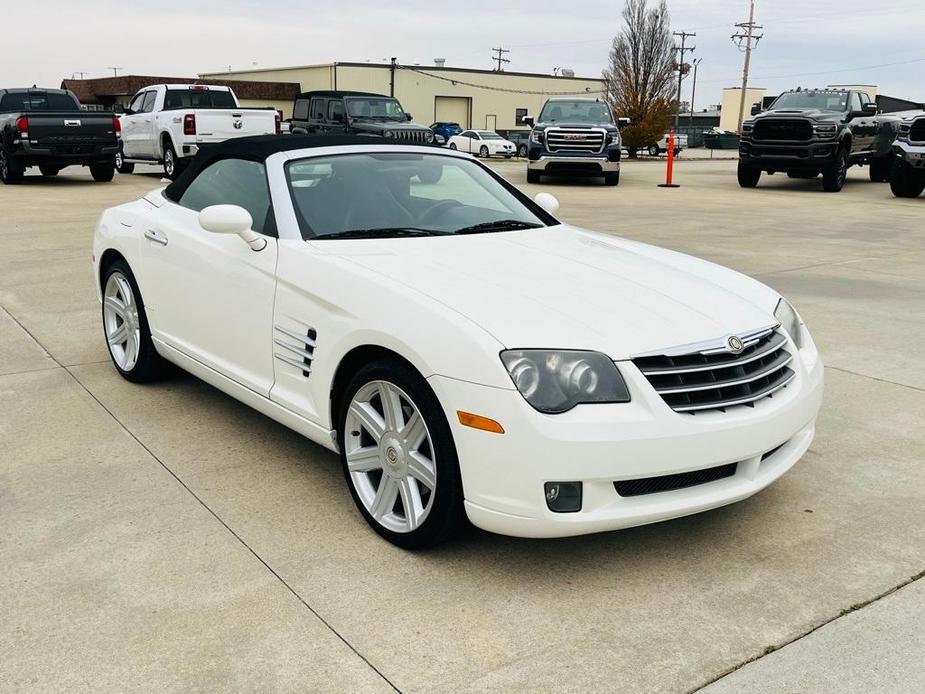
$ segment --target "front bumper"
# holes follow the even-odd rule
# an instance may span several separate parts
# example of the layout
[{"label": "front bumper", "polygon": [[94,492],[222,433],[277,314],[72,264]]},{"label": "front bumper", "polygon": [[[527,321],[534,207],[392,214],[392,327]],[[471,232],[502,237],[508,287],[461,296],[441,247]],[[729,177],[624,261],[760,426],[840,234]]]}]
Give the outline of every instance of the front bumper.
[{"label": "front bumper", "polygon": [[535,159],[528,160],[528,169],[552,174],[599,175],[607,173],[615,173],[620,171],[620,160],[612,161],[606,156],[570,156],[551,154],[544,154]]},{"label": "front bumper", "polygon": [[836,140],[815,140],[808,142],[795,142],[791,143],[779,142],[753,141],[749,139],[742,139],[739,146],[740,161],[751,164],[758,168],[777,170],[818,169],[834,160],[840,145]]},{"label": "front bumper", "polygon": [[925,170],[925,145],[913,145],[907,142],[896,141],[893,145],[893,151],[896,156],[917,170]]},{"label": "front bumper", "polygon": [[[823,389],[823,366],[811,341],[800,353],[796,379],[787,388],[748,407],[692,415],[673,412],[631,362],[618,362],[632,395],[632,403],[580,406],[562,415],[544,415],[532,409],[515,390],[491,388],[440,376],[428,379],[446,410],[458,451],[467,513],[474,525],[489,531],[524,537],[560,537],[619,529],[692,514],[747,498],[773,482],[797,462],[811,444]],[[634,496],[619,496],[614,482],[679,474],[737,463],[733,476],[686,488]],[[544,482],[581,481],[583,489],[582,509],[574,513],[554,513],[546,507]],[[500,435],[465,427],[458,423],[457,409],[499,420],[506,431]]]}]

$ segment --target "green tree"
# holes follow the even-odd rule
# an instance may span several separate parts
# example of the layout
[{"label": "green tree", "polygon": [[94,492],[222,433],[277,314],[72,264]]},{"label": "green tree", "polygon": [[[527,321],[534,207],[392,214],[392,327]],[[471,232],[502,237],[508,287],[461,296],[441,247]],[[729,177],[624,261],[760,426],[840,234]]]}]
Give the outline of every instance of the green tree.
[{"label": "green tree", "polygon": [[675,51],[669,16],[665,0],[659,0],[657,6],[650,8],[647,0],[626,0],[622,15],[625,25],[613,40],[608,66],[603,73],[605,84],[605,97],[617,116],[630,118],[632,123],[622,129],[623,143],[634,158],[638,150],[661,139],[669,125],[675,108]]}]

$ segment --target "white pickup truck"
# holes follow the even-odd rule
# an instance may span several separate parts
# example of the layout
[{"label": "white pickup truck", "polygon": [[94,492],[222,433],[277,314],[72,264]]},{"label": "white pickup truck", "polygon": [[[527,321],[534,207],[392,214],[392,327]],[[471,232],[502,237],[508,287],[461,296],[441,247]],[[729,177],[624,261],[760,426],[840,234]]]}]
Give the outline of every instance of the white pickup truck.
[{"label": "white pickup truck", "polygon": [[122,150],[116,157],[116,168],[121,173],[132,173],[136,163],[162,163],[166,178],[175,178],[199,149],[201,145],[220,142],[227,139],[252,135],[280,133],[280,116],[275,109],[242,109],[233,91],[227,86],[192,84],[159,84],[146,87],[136,94],[120,116],[122,132]]}]

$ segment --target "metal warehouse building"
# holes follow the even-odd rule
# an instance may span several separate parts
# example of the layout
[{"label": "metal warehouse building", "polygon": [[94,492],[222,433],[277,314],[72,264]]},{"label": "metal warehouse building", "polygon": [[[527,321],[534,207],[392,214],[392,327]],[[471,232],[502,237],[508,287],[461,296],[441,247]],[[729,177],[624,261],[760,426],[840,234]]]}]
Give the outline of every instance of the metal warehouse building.
[{"label": "metal warehouse building", "polygon": [[[602,80],[596,79],[514,72],[504,72],[446,67],[438,60],[434,66],[339,62],[325,64],[201,74],[204,79],[300,83],[302,91],[323,90],[340,90],[363,91],[394,95],[417,122],[427,125],[437,121],[457,122],[464,128],[495,129],[503,131],[524,127],[519,120],[525,115],[537,116],[547,97],[553,95],[600,96],[603,86]],[[284,110],[284,117],[291,117],[291,105]]]}]

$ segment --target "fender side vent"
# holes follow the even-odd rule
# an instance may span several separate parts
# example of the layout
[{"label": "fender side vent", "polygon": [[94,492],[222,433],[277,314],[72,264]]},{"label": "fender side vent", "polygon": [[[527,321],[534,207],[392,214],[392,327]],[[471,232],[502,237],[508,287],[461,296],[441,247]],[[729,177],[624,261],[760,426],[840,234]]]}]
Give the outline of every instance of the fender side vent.
[{"label": "fender side vent", "polygon": [[274,327],[275,333],[273,340],[275,346],[274,351],[275,359],[300,370],[305,378],[310,377],[316,342],[317,333],[312,327],[303,332],[286,328],[276,324]]}]

